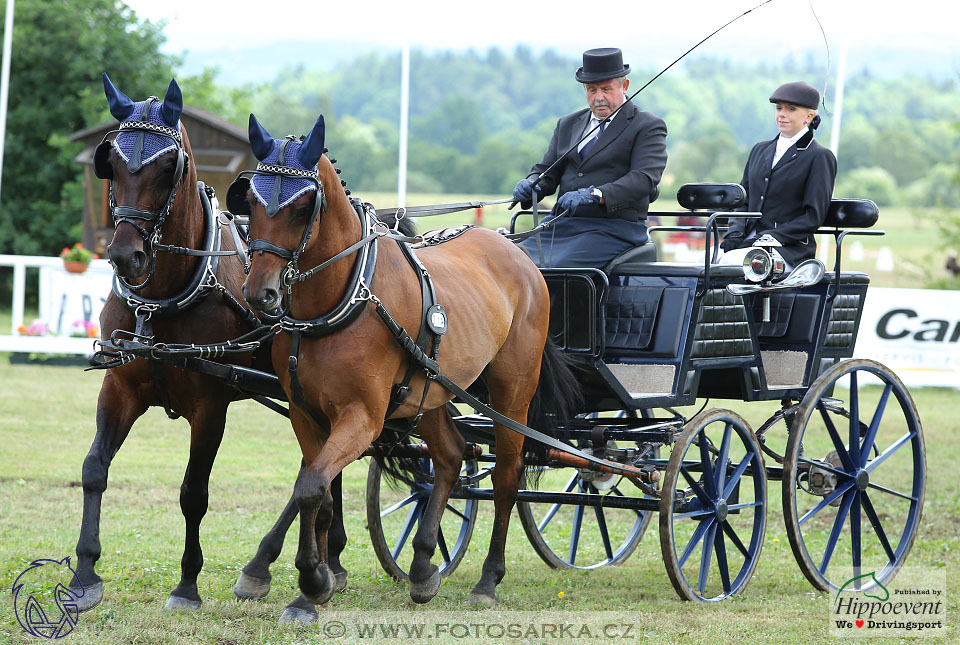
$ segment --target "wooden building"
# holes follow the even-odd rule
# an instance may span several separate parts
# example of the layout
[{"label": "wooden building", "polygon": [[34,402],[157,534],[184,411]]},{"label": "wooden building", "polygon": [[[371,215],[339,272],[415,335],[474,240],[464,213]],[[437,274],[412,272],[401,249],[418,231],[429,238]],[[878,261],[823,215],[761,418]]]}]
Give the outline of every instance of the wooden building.
[{"label": "wooden building", "polygon": [[[226,209],[226,189],[241,170],[254,168],[256,164],[248,139],[246,130],[201,109],[185,105],[180,119],[188,135],[192,151],[191,163],[196,169],[199,180],[214,187],[222,209]],[[93,153],[106,133],[117,128],[117,121],[112,121],[72,133],[70,140],[84,143],[84,149],[75,160],[84,166],[83,244],[103,256],[113,235],[113,225],[108,210],[108,182],[96,177],[93,166]]]}]

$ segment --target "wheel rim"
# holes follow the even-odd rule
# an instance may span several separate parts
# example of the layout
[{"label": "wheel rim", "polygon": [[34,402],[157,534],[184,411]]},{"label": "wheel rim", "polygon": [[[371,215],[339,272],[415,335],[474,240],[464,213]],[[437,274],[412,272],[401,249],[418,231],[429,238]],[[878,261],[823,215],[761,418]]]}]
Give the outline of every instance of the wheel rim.
[{"label": "wheel rim", "polygon": [[766,476],[758,442],[746,422],[736,414],[725,410],[711,410],[696,417],[689,423],[674,446],[664,479],[660,515],[661,548],[668,574],[678,594],[685,599],[709,602],[718,601],[743,591],[754,571],[761,551],[765,526],[766,496]]},{"label": "wheel rim", "polygon": [[[823,590],[844,588],[851,580],[850,590],[861,591],[892,578],[903,564],[914,541],[921,516],[925,483],[925,449],[921,425],[912,399],[900,380],[887,367],[873,361],[857,360],[840,363],[819,378],[802,402],[788,446],[783,482],[784,514],[791,546],[803,572],[814,586]],[[821,402],[826,394],[845,401],[846,416],[837,414]]]},{"label": "wheel rim", "polygon": [[[403,488],[390,486],[383,481],[382,470],[375,460],[371,460],[368,476],[368,525],[375,552],[384,570],[397,580],[408,580],[408,568],[413,554],[412,541],[433,487],[432,483],[416,478],[413,484],[404,484]],[[444,510],[438,534],[436,554],[441,557],[437,563],[441,576],[446,577],[454,571],[464,556],[470,540],[477,515],[478,501],[471,499],[463,500],[450,498]],[[478,471],[476,460],[466,460],[461,470],[461,475],[472,475]],[[433,474],[432,462],[425,458],[421,466]]]}]

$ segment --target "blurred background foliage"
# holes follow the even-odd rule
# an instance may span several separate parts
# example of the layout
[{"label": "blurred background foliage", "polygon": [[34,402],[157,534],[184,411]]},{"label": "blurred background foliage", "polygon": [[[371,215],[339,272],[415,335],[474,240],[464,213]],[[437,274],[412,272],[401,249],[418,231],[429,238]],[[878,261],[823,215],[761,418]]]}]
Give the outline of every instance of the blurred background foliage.
[{"label": "blurred background foliage", "polygon": [[[183,61],[160,52],[163,25],[144,21],[118,0],[79,0],[65,5],[44,0],[17,0],[0,221],[0,253],[52,254],[78,237],[82,197],[81,168],[73,161],[80,147],[67,139],[74,130],[110,121],[99,75],[106,70],[119,88],[135,99],[163,92]],[[408,192],[506,195],[541,157],[559,117],[585,106],[584,94],[572,75],[581,62],[548,50],[538,53],[520,44],[513,50],[411,52]],[[187,102],[244,127],[251,110],[274,136],[308,132],[319,113],[326,115],[328,146],[354,192],[396,190],[400,92],[400,54],[366,53],[326,71],[293,64],[270,79],[253,78],[240,87],[218,84],[219,69],[211,68],[196,76],[177,76]],[[960,154],[960,89],[956,79],[939,79],[913,74],[881,78],[864,69],[847,76],[835,197],[869,197],[882,206],[943,207],[946,220],[956,219],[960,201],[958,166]],[[661,203],[669,204],[681,184],[696,181],[738,181],[751,144],[777,135],[768,95],[779,83],[800,78],[822,87],[826,70],[810,61],[746,64],[699,58],[673,68],[636,98],[640,107],[666,119],[669,159],[661,188]],[[632,92],[659,71],[632,60]],[[829,146],[833,104],[828,101],[817,138]],[[960,247],[960,224],[943,227],[944,244]]]}]

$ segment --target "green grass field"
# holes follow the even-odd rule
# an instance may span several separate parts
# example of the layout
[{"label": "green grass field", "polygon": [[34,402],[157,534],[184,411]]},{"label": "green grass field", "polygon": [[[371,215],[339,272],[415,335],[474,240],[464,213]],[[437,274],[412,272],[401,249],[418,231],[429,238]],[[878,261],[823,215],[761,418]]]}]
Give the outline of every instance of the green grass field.
[{"label": "green grass field", "polygon": [[[170,421],[156,408],[139,420],[112,465],[102,515],[103,556],[97,569],[106,582],[104,603],[82,617],[66,642],[103,644],[152,643],[325,643],[320,628],[280,625],[276,621],[285,604],[295,598],[294,530],[273,570],[273,589],[266,601],[238,602],[230,587],[289,496],[300,454],[287,420],[249,401],[231,407],[226,435],[210,483],[210,509],[201,529],[205,563],[199,582],[204,605],[197,613],[169,613],[162,606],[178,579],[183,530],[178,501],[179,487],[187,456],[189,432],[185,421]],[[574,619],[610,611],[634,626],[634,640],[693,643],[757,642],[818,643],[827,641],[829,599],[809,586],[796,565],[782,524],[779,481],[770,484],[765,547],[754,577],[742,596],[709,607],[678,600],[663,568],[655,519],[636,552],[623,565],[588,571],[555,571],[546,567],[527,542],[516,516],[511,525],[507,556],[507,575],[499,589],[500,611],[551,612]],[[74,368],[5,364],[0,369],[0,443],[3,447],[0,477],[0,583],[6,590],[33,559],[73,556],[80,522],[82,491],[79,485],[82,462],[93,436],[97,392],[103,375]],[[346,469],[344,509],[350,541],[342,559],[350,574],[349,585],[321,613],[363,610],[372,618],[395,610],[437,620],[484,619],[464,602],[479,574],[489,535],[493,504],[484,502],[467,556],[430,604],[422,607],[410,602],[406,589],[383,573],[372,551],[365,525],[365,462],[359,462]],[[924,517],[907,566],[946,569],[948,620],[957,615],[957,585],[950,573],[960,562],[960,485],[954,471],[960,454],[956,391],[922,388],[913,392],[926,435],[928,473]],[[4,594],[0,642],[33,642],[16,623],[11,595]],[[775,408],[775,404],[716,401],[710,405],[734,407],[755,429]],[[951,621],[951,641],[960,634]]]}]

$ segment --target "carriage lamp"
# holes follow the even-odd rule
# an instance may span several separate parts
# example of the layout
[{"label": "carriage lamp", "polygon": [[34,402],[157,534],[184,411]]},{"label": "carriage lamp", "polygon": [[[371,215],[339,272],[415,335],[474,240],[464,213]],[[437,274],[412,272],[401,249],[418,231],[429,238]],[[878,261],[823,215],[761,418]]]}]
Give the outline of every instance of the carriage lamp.
[{"label": "carriage lamp", "polygon": [[[754,242],[753,246],[745,255],[743,261],[744,276],[747,281],[767,284],[783,275],[785,268],[785,261],[775,248],[782,245],[770,235],[763,235]],[[769,292],[764,292],[762,298],[762,322],[770,322],[770,297]]]}]

